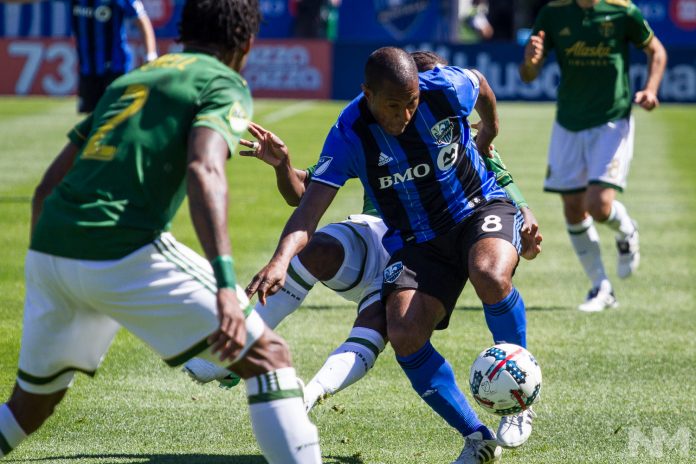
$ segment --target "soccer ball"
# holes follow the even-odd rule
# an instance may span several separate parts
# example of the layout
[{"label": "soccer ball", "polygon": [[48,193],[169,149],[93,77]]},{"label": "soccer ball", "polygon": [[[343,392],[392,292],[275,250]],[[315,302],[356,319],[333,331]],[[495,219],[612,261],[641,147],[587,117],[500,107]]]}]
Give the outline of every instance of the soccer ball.
[{"label": "soccer ball", "polygon": [[477,403],[489,412],[503,416],[515,414],[527,409],[538,399],[542,383],[542,376],[540,368],[536,360],[532,354],[521,346],[510,344],[499,344],[482,351],[471,366],[469,382],[472,394]]}]

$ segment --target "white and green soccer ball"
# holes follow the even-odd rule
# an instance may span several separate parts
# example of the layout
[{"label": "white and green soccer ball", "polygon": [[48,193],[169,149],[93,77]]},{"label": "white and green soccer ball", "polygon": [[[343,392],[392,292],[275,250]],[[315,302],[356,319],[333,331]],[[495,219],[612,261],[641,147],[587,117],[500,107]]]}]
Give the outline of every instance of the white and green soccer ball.
[{"label": "white and green soccer ball", "polygon": [[477,403],[487,411],[502,416],[517,414],[527,409],[539,398],[542,382],[541,370],[534,356],[523,347],[512,344],[499,344],[482,351],[471,365],[469,382],[472,394]]}]

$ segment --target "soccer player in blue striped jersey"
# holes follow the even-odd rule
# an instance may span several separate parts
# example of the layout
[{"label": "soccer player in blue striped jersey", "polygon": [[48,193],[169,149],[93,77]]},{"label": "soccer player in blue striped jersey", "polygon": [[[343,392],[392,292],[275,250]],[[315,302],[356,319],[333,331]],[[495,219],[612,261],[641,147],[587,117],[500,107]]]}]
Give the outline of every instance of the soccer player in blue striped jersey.
[{"label": "soccer player in blue striped jersey", "polygon": [[[302,201],[289,220],[273,258],[254,278],[246,292],[258,292],[261,303],[282,287],[290,260],[305,246],[337,191],[350,178],[358,178],[389,229],[382,243],[392,256],[384,272],[381,298],[387,309],[387,334],[401,366],[421,398],[466,438],[465,448],[455,463],[484,463],[497,461],[502,453],[493,432],[481,423],[457,386],[452,368],[429,341],[433,330],[446,328],[452,311],[466,281],[470,279],[482,303],[495,339],[526,345],[525,306],[519,292],[512,286],[512,275],[519,259],[520,233],[524,233],[519,212],[495,181],[494,173],[487,171],[481,156],[490,156],[490,145],[499,128],[494,94],[481,74],[457,68],[436,68],[419,76],[413,58],[401,49],[386,47],[373,52],[366,65],[363,93],[345,108],[327,138],[317,168]],[[476,143],[471,138],[467,118],[475,108],[482,120]]]},{"label": "soccer player in blue striped jersey", "polygon": [[[83,113],[91,113],[109,84],[132,68],[133,58],[132,52],[127,42],[125,23],[129,18],[134,20],[142,36],[146,53],[145,57],[148,62],[157,58],[155,35],[150,21],[141,0],[58,0],[71,3],[72,29],[77,48],[79,71],[78,94],[78,112]],[[13,3],[30,3],[38,0],[2,0]]]},{"label": "soccer player in blue striped jersey", "polygon": [[143,37],[146,49],[146,61],[151,61],[157,58],[154,32],[150,21],[140,0],[70,0],[72,4],[72,25],[78,51],[79,67],[78,112],[88,113],[94,110],[97,102],[109,84],[132,68],[132,52],[126,40],[125,19],[134,19]]}]

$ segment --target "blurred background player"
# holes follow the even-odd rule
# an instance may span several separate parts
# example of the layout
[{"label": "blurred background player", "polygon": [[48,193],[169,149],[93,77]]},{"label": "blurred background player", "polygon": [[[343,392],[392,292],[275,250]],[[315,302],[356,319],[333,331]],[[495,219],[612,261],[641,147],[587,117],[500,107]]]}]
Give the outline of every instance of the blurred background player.
[{"label": "blurred background player", "polygon": [[[141,0],[102,0],[98,2],[91,0],[49,0],[56,1],[70,2],[72,18],[72,33],[75,39],[77,49],[79,74],[78,89],[78,113],[89,113],[94,111],[97,103],[109,84],[133,68],[133,59],[132,52],[127,42],[125,20],[133,19],[141,34],[145,49],[145,61],[149,62],[157,58],[156,40],[152,25]],[[30,3],[38,0],[1,0],[10,3]]]},{"label": "blurred background player", "polygon": [[[621,278],[629,277],[637,268],[640,261],[638,228],[623,204],[616,199],[616,191],[623,191],[633,153],[634,123],[631,114],[631,100],[650,112],[659,105],[657,94],[666,64],[666,52],[635,5],[627,0],[554,0],[541,10],[534,25],[533,34],[526,46],[524,60],[519,69],[522,81],[531,82],[538,76],[548,51],[555,50],[561,73],[556,117],[549,146],[547,174],[543,189],[561,194],[570,240],[592,286],[584,302],[577,307],[582,311],[593,312],[619,306],[605,271],[600,252],[599,237],[593,221],[605,224],[615,231],[618,254],[617,274]],[[643,50],[648,58],[648,74],[645,87],[631,98],[628,75],[629,61],[629,43]]]},{"label": "blurred background player", "polygon": [[[493,432],[481,423],[457,385],[451,365],[437,352],[429,340],[435,328],[444,329],[466,280],[470,279],[485,308],[499,314],[493,332],[525,344],[525,313],[523,301],[510,279],[519,259],[521,214],[496,183],[495,175],[487,170],[481,156],[490,156],[490,144],[499,129],[494,94],[481,74],[449,66],[419,75],[414,59],[403,50],[387,46],[372,53],[366,63],[363,93],[347,106],[329,133],[316,170],[300,204],[288,221],[272,260],[253,279],[246,293],[258,292],[261,304],[282,287],[290,260],[306,245],[323,213],[348,178],[359,177],[365,190],[389,229],[381,242],[392,256],[383,274],[381,301],[386,306],[388,338],[397,356],[397,361],[423,400],[465,437],[465,446],[455,463],[484,463],[497,461],[502,453]],[[481,120],[475,146],[466,118],[476,108]]]},{"label": "blurred background player", "polygon": [[[307,418],[298,381],[285,342],[265,325],[236,284],[227,224],[228,206],[225,163],[252,115],[252,99],[245,81],[240,74],[261,19],[257,0],[188,0],[183,8],[180,33],[185,52],[165,56],[116,80],[107,90],[94,112],[72,130],[69,142],[45,173],[33,199],[31,244],[26,259],[26,293],[23,332],[16,385],[8,402],[0,406],[0,456],[5,455],[43,424],[66,393],[77,370],[93,376],[119,327],[123,326],[154,349],[171,367],[180,365],[196,355],[230,369],[246,380],[250,415],[255,436],[267,461],[276,464],[321,462],[317,431]],[[193,226],[209,262],[166,233],[173,217],[187,194]]]}]

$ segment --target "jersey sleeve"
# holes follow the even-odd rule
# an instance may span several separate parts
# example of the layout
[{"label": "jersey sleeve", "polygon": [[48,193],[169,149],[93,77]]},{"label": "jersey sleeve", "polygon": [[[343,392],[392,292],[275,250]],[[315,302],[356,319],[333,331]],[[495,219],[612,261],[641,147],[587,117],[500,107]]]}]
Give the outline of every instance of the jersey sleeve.
[{"label": "jersey sleeve", "polygon": [[628,40],[638,48],[644,48],[652,40],[654,33],[642,15],[639,8],[635,4],[630,3],[627,9],[627,25],[626,29]]},{"label": "jersey sleeve", "polygon": [[326,139],[320,156],[318,162],[307,170],[311,177],[311,181],[325,184],[337,188],[342,187],[348,179],[357,177],[356,170],[354,164],[357,157],[355,151],[354,146],[347,135],[343,132],[343,128],[340,122],[333,126]]},{"label": "jersey sleeve", "polygon": [[72,143],[80,148],[82,148],[86,142],[89,134],[91,132],[93,120],[93,113],[91,113],[72,128],[67,134],[68,138]]},{"label": "jersey sleeve", "polygon": [[230,78],[219,77],[212,80],[202,93],[199,109],[193,120],[192,127],[207,127],[219,133],[226,141],[232,155],[242,135],[247,128],[252,115],[252,102],[250,93],[247,87],[237,82],[231,82]]},{"label": "jersey sleeve", "polygon": [[125,16],[130,18],[143,16],[147,14],[143,4],[141,0],[124,0],[124,10]]},{"label": "jersey sleeve", "polygon": [[470,70],[457,67],[449,66],[441,69],[442,71],[455,90],[458,103],[463,116],[469,116],[474,109],[479,93],[479,87],[480,83],[476,74]]},{"label": "jersey sleeve", "polygon": [[547,56],[549,51],[553,49],[554,45],[553,38],[551,34],[551,28],[549,24],[549,16],[550,16],[548,8],[544,6],[540,11],[536,19],[532,29],[532,35],[537,35],[541,31],[545,31],[544,46],[544,56]]}]

